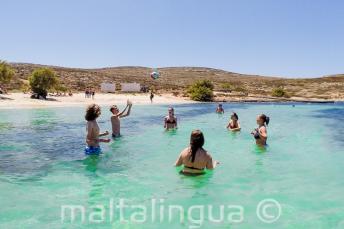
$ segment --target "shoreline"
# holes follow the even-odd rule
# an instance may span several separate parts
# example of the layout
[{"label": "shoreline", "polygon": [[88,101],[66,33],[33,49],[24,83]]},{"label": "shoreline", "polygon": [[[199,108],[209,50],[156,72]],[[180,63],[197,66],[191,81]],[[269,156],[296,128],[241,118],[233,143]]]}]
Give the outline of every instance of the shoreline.
[{"label": "shoreline", "polygon": [[[187,98],[179,97],[169,94],[154,95],[153,103],[150,102],[148,93],[118,93],[114,94],[106,93],[99,93],[95,95],[95,99],[85,98],[84,93],[76,93],[71,96],[48,96],[48,100],[31,99],[30,94],[18,93],[12,93],[4,95],[0,95],[0,109],[25,109],[63,107],[84,107],[90,104],[95,103],[102,105],[125,104],[128,99],[137,105],[167,105],[180,104],[201,103]],[[327,104],[344,102],[342,99],[336,100],[315,99],[303,98],[281,98],[257,96],[248,96],[244,97],[240,96],[230,98],[226,97],[216,97],[213,103],[310,103]]]},{"label": "shoreline", "polygon": [[95,103],[101,105],[126,104],[127,100],[131,100],[133,104],[140,105],[157,104],[155,105],[170,104],[179,104],[194,103],[196,102],[183,98],[174,96],[171,94],[163,94],[159,95],[157,94],[154,96],[153,103],[151,103],[149,98],[149,94],[145,93],[121,93],[123,94],[97,93],[94,99],[90,98],[85,98],[85,93],[76,93],[71,96],[48,96],[47,100],[33,99],[30,98],[30,94],[18,93],[11,93],[4,95],[0,95],[0,109],[30,109],[37,108],[70,107],[85,107],[90,104]]}]

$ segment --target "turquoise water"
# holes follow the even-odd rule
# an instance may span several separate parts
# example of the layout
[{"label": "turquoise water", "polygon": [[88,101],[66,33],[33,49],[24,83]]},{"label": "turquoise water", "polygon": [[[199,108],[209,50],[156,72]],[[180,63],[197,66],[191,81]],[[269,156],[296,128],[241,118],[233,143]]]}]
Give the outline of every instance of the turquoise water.
[{"label": "turquoise water", "polygon": [[[177,131],[164,132],[162,128],[163,117],[167,112],[167,106],[134,106],[131,116],[122,120],[122,138],[102,145],[104,153],[98,157],[87,157],[83,154],[85,133],[84,108],[29,109],[17,110],[0,110],[0,228],[198,228],[284,228],[344,228],[344,104],[321,105],[298,104],[294,107],[289,104],[225,104],[226,115],[221,116],[214,114],[216,104],[175,105],[180,127]],[[186,177],[178,174],[178,169],[172,166],[181,150],[188,145],[190,131],[196,128],[202,129],[206,140],[205,147],[220,164],[215,170],[199,177]],[[127,205],[142,205],[148,208],[147,212],[153,211],[151,206],[152,200],[156,199],[160,208],[179,204],[184,210],[184,221],[180,222],[179,214],[172,215],[172,219],[153,220],[149,212],[144,224],[137,222],[121,222],[116,212],[114,219],[109,216],[111,199],[117,203],[122,197]],[[264,150],[256,147],[250,133],[256,126],[255,119],[257,114],[264,112],[270,116],[268,147]],[[256,213],[258,203],[265,199],[273,199],[280,203],[281,211],[276,208],[266,209],[269,215],[281,214],[275,222],[268,224],[261,221]],[[221,205],[240,205],[244,211],[228,209],[224,213],[224,219],[217,223],[209,218],[209,211],[204,210],[204,219],[197,209],[189,210],[194,205],[213,206],[213,218],[220,219]],[[85,207],[85,220],[78,214],[72,223],[70,217],[61,221],[61,209],[62,205],[81,205]],[[237,111],[243,130],[239,133],[230,133],[225,128],[230,111]],[[99,123],[102,130],[110,130],[108,108],[104,107]],[[130,207],[123,212],[124,219],[128,219],[143,208]],[[94,216],[98,216],[101,222],[90,221]],[[226,219],[228,215],[233,216],[230,221]],[[105,216],[99,215],[105,211]]]}]

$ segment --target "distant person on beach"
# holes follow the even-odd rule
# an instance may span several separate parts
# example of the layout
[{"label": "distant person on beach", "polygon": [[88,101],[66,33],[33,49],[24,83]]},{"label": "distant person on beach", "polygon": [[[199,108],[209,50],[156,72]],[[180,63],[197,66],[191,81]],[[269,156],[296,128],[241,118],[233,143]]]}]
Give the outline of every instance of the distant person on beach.
[{"label": "distant person on beach", "polygon": [[181,152],[179,157],[175,163],[175,166],[179,166],[184,165],[184,169],[180,172],[186,175],[197,175],[204,174],[205,169],[214,169],[218,163],[217,161],[213,160],[211,155],[203,148],[204,142],[204,138],[203,133],[199,130],[194,130],[191,134],[190,141],[190,145]]},{"label": "distant person on beach", "polygon": [[110,111],[112,114],[111,118],[112,130],[112,137],[117,138],[115,137],[120,137],[120,118],[126,117],[130,115],[131,110],[132,106],[132,104],[128,99],[125,109],[121,112],[119,112],[118,106],[114,105],[110,107]]},{"label": "distant person on beach", "polygon": [[220,114],[224,114],[224,110],[222,106],[222,104],[219,104],[216,110],[216,113]]},{"label": "distant person on beach", "polygon": [[240,124],[238,120],[239,119],[237,114],[234,112],[233,112],[230,118],[230,120],[227,126],[227,130],[228,129],[232,131],[240,131],[241,129]]},{"label": "distant person on beach", "polygon": [[250,133],[253,135],[256,140],[256,144],[259,145],[263,146],[266,145],[267,139],[267,125],[269,124],[270,118],[265,115],[266,114],[262,114],[258,116],[257,115],[257,120],[258,128],[257,128],[252,132]]},{"label": "distant person on beach", "polygon": [[85,93],[85,98],[88,98],[89,96],[89,92],[88,88],[86,88]]},{"label": "distant person on beach", "polygon": [[95,95],[95,91],[94,88],[91,92],[92,99],[94,99]]},{"label": "distant person on beach", "polygon": [[150,94],[150,98],[151,104],[153,101],[154,95],[152,90]]},{"label": "distant person on beach", "polygon": [[168,114],[164,119],[164,127],[166,130],[173,129],[177,128],[177,118],[174,114],[174,109],[173,107],[169,107],[168,110]]},{"label": "distant person on beach", "polygon": [[87,122],[86,129],[87,133],[86,140],[87,148],[86,146],[85,153],[88,154],[97,154],[101,153],[101,149],[99,144],[100,142],[104,142],[106,143],[110,142],[110,139],[100,139],[99,137],[105,136],[109,134],[109,132],[107,131],[103,133],[100,133],[100,129],[96,120],[100,115],[101,111],[100,107],[96,104],[92,104],[87,107],[86,112],[85,118]]}]

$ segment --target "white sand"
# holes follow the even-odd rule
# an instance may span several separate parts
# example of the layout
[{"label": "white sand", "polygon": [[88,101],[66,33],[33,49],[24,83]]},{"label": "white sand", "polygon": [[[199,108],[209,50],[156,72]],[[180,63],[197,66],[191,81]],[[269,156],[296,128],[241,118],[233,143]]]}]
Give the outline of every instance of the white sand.
[{"label": "white sand", "polygon": [[[85,106],[92,103],[96,103],[102,105],[125,104],[128,99],[132,101],[134,105],[135,104],[151,104],[149,97],[149,94],[144,94],[140,93],[136,94],[96,94],[94,99],[89,98],[85,98],[84,93],[77,93],[72,96],[47,96],[48,100],[43,100],[31,99],[29,94],[17,93],[12,93],[7,95],[1,95],[0,104],[0,109],[28,108],[60,107],[64,107]],[[171,104],[192,103],[192,101],[182,98],[174,96],[170,94],[165,94],[161,95],[155,95],[153,100],[153,104]]]}]

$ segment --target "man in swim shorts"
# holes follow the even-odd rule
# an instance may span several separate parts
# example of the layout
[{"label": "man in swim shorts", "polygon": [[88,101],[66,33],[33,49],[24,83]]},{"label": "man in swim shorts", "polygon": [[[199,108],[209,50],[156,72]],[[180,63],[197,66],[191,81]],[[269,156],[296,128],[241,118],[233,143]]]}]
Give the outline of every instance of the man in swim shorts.
[{"label": "man in swim shorts", "polygon": [[97,154],[101,153],[101,150],[99,144],[100,142],[104,142],[106,143],[110,142],[110,139],[102,139],[99,137],[105,136],[109,134],[108,131],[103,132],[105,133],[100,133],[100,130],[98,124],[96,120],[100,115],[101,111],[100,107],[96,104],[92,104],[87,107],[86,112],[85,118],[87,122],[86,129],[87,133],[86,138],[86,142],[87,146],[85,150],[85,153],[89,155],[93,154]]},{"label": "man in swim shorts", "polygon": [[132,103],[128,100],[127,102],[127,106],[125,108],[122,112],[119,112],[118,106],[114,105],[110,107],[110,111],[112,114],[111,118],[112,130],[112,137],[117,138],[115,137],[120,137],[120,118],[126,117],[130,115],[131,107],[132,107]]}]

